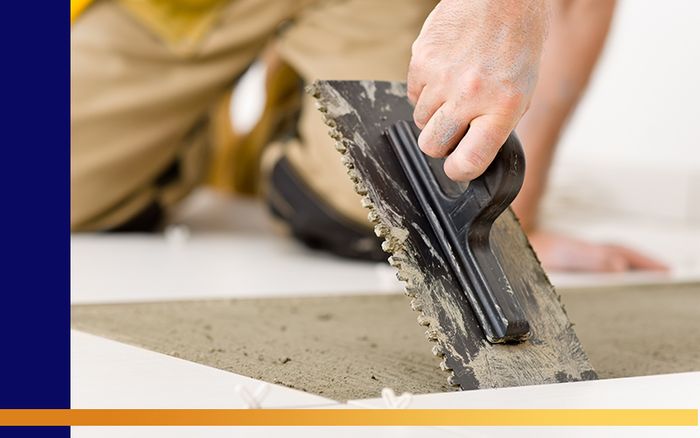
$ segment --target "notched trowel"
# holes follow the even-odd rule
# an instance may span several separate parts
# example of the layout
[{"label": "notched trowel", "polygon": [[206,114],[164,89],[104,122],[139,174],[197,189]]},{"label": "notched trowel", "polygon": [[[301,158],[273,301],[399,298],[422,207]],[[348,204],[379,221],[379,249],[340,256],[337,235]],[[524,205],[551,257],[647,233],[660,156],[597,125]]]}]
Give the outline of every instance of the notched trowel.
[{"label": "notched trowel", "polygon": [[448,262],[482,329],[487,340],[492,343],[516,342],[525,340],[529,334],[529,323],[508,279],[490,247],[490,233],[493,223],[511,203],[521,188],[524,176],[524,156],[519,141],[512,134],[502,147],[493,162],[482,176],[468,184],[455,182],[449,179],[443,169],[444,160],[428,157],[420,151],[417,141],[418,135],[415,125],[406,121],[399,121],[384,132],[387,137],[439,242]]},{"label": "notched trowel", "polygon": [[365,81],[317,81],[308,88],[318,104],[357,191],[361,195],[377,234],[384,239],[383,249],[392,254],[388,261],[398,269],[398,276],[405,284],[413,309],[419,312],[418,322],[428,327],[427,338],[435,343],[432,351],[443,359],[441,367],[450,372],[449,383],[468,389],[514,386],[594,379],[596,375],[582,349],[555,291],[549,282],[509,206],[522,185],[524,161],[521,147],[515,135],[509,138],[490,167],[482,176],[466,185],[453,182],[444,174],[441,161],[426,157],[417,147],[417,130],[412,122],[412,108],[406,96],[405,83]]}]

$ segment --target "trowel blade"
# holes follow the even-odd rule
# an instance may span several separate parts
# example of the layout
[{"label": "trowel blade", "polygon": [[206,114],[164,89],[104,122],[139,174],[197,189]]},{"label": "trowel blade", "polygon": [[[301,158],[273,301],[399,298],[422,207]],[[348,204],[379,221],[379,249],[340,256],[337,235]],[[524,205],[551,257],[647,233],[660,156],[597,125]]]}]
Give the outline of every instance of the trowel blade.
[{"label": "trowel blade", "polygon": [[368,217],[375,226],[375,231],[384,241],[383,248],[390,253],[389,263],[398,269],[398,278],[405,282],[405,292],[411,299],[411,307],[419,313],[418,323],[427,327],[426,337],[434,342],[433,353],[443,358],[441,368],[448,372],[448,382],[463,389],[503,387],[595,379],[596,375],[585,354],[555,291],[541,267],[514,215],[508,209],[495,221],[490,238],[494,254],[515,289],[516,296],[530,324],[530,338],[521,344],[494,344],[487,342],[468,301],[449,264],[438,239],[384,133],[389,127],[402,120],[412,120],[412,108],[406,96],[406,84],[395,82],[365,81],[317,81],[308,88],[315,98],[357,192],[362,196],[362,202],[369,210]]}]

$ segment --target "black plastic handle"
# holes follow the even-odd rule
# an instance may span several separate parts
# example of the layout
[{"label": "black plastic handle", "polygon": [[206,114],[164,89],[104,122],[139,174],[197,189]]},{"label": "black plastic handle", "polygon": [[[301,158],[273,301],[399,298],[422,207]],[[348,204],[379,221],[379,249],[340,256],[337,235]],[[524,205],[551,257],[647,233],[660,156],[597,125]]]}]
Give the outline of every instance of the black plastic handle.
[{"label": "black plastic handle", "polygon": [[510,284],[491,248],[489,238],[493,223],[515,198],[523,183],[525,167],[524,155],[520,142],[512,133],[487,170],[478,178],[468,184],[451,181],[445,174],[443,168],[444,159],[434,159],[422,153],[417,144],[418,130],[412,122],[400,121],[389,128],[385,133],[397,156],[441,245],[446,257],[467,297],[488,341],[493,343],[518,342],[525,340],[529,336],[530,326]]}]

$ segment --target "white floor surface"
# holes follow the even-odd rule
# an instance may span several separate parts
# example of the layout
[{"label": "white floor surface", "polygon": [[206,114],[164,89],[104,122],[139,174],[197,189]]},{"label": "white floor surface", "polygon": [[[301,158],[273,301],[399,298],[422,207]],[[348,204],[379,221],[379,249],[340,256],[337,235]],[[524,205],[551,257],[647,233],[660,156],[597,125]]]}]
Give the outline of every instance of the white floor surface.
[{"label": "white floor surface", "polygon": [[[253,394],[264,382],[83,333],[72,331],[72,408],[122,408],[127,409],[150,408],[221,408],[240,409],[250,407],[237,393],[236,386],[241,386]],[[431,409],[548,408],[555,409],[598,408],[648,408],[700,408],[700,372],[512,388],[432,394],[410,396],[410,402],[403,407],[410,409]],[[522,437],[598,436],[647,437],[657,436],[694,437],[700,433],[696,427],[655,428],[651,427],[596,427],[594,436],[590,428],[574,427],[442,427],[438,428],[368,427],[321,427],[317,428],[299,427],[285,429],[270,427],[74,427],[71,434],[76,437],[161,437],[279,436],[298,437],[337,436],[341,437],[368,434],[379,437],[508,437],[515,432]],[[270,385],[266,395],[257,400],[262,408],[317,408],[332,409],[389,408],[382,398],[350,401],[346,404],[276,385]]]},{"label": "white floor surface", "polygon": [[[175,226],[160,234],[74,234],[71,240],[72,303],[87,303],[247,297],[349,294],[400,293],[403,286],[394,278],[394,270],[384,263],[369,263],[345,260],[310,250],[278,231],[260,203],[244,199],[233,199],[202,189],[189,199],[176,214]],[[577,215],[562,211],[548,220],[550,227],[594,240],[623,243],[655,255],[672,266],[671,274],[551,274],[550,278],[557,287],[597,287],[603,285],[687,281],[700,281],[700,224],[677,224],[671,227],[662,226],[657,222],[631,221],[627,218]]]},{"label": "white floor surface", "polygon": [[[72,236],[72,300],[73,304],[271,296],[400,293],[402,289],[391,268],[383,264],[349,262],[310,251],[277,231],[259,204],[250,201],[225,199],[208,191],[199,191],[176,215],[177,226],[160,235],[111,235],[79,234]],[[254,395],[264,382],[80,332],[72,332],[72,407],[79,408],[246,408],[237,386]],[[413,396],[409,408],[471,408],[654,407],[700,408],[700,373],[680,374],[517,388]],[[698,428],[594,428],[538,428],[479,427],[459,428],[313,428],[143,427],[76,427],[71,431],[74,437],[183,437],[262,436],[312,437],[368,435],[374,437],[504,437],[516,434],[521,437],[656,436],[700,436]],[[700,280],[700,228],[687,224],[669,229],[653,222],[629,222],[613,217],[609,218],[560,215],[549,225],[593,239],[611,239],[654,252],[674,267],[670,276],[628,275],[551,275],[557,287],[595,287],[603,285]],[[374,408],[384,406],[380,399],[352,401],[346,404],[271,384],[260,405],[264,407]]]}]

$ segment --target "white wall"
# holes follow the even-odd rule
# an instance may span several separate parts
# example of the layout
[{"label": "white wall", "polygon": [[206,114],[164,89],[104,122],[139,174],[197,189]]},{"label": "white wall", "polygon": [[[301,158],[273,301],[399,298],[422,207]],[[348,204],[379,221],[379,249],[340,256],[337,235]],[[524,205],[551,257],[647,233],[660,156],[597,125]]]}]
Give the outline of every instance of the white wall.
[{"label": "white wall", "polygon": [[700,168],[700,0],[621,0],[618,5],[617,13],[608,44],[591,84],[590,88],[561,143],[558,157],[560,162],[591,162],[601,165],[606,163],[651,166],[663,168]]},{"label": "white wall", "polygon": [[683,222],[700,225],[700,0],[621,0],[606,49],[595,73],[589,88],[560,143],[545,205],[551,215],[565,210],[625,215],[630,218],[662,220],[663,224]]}]

